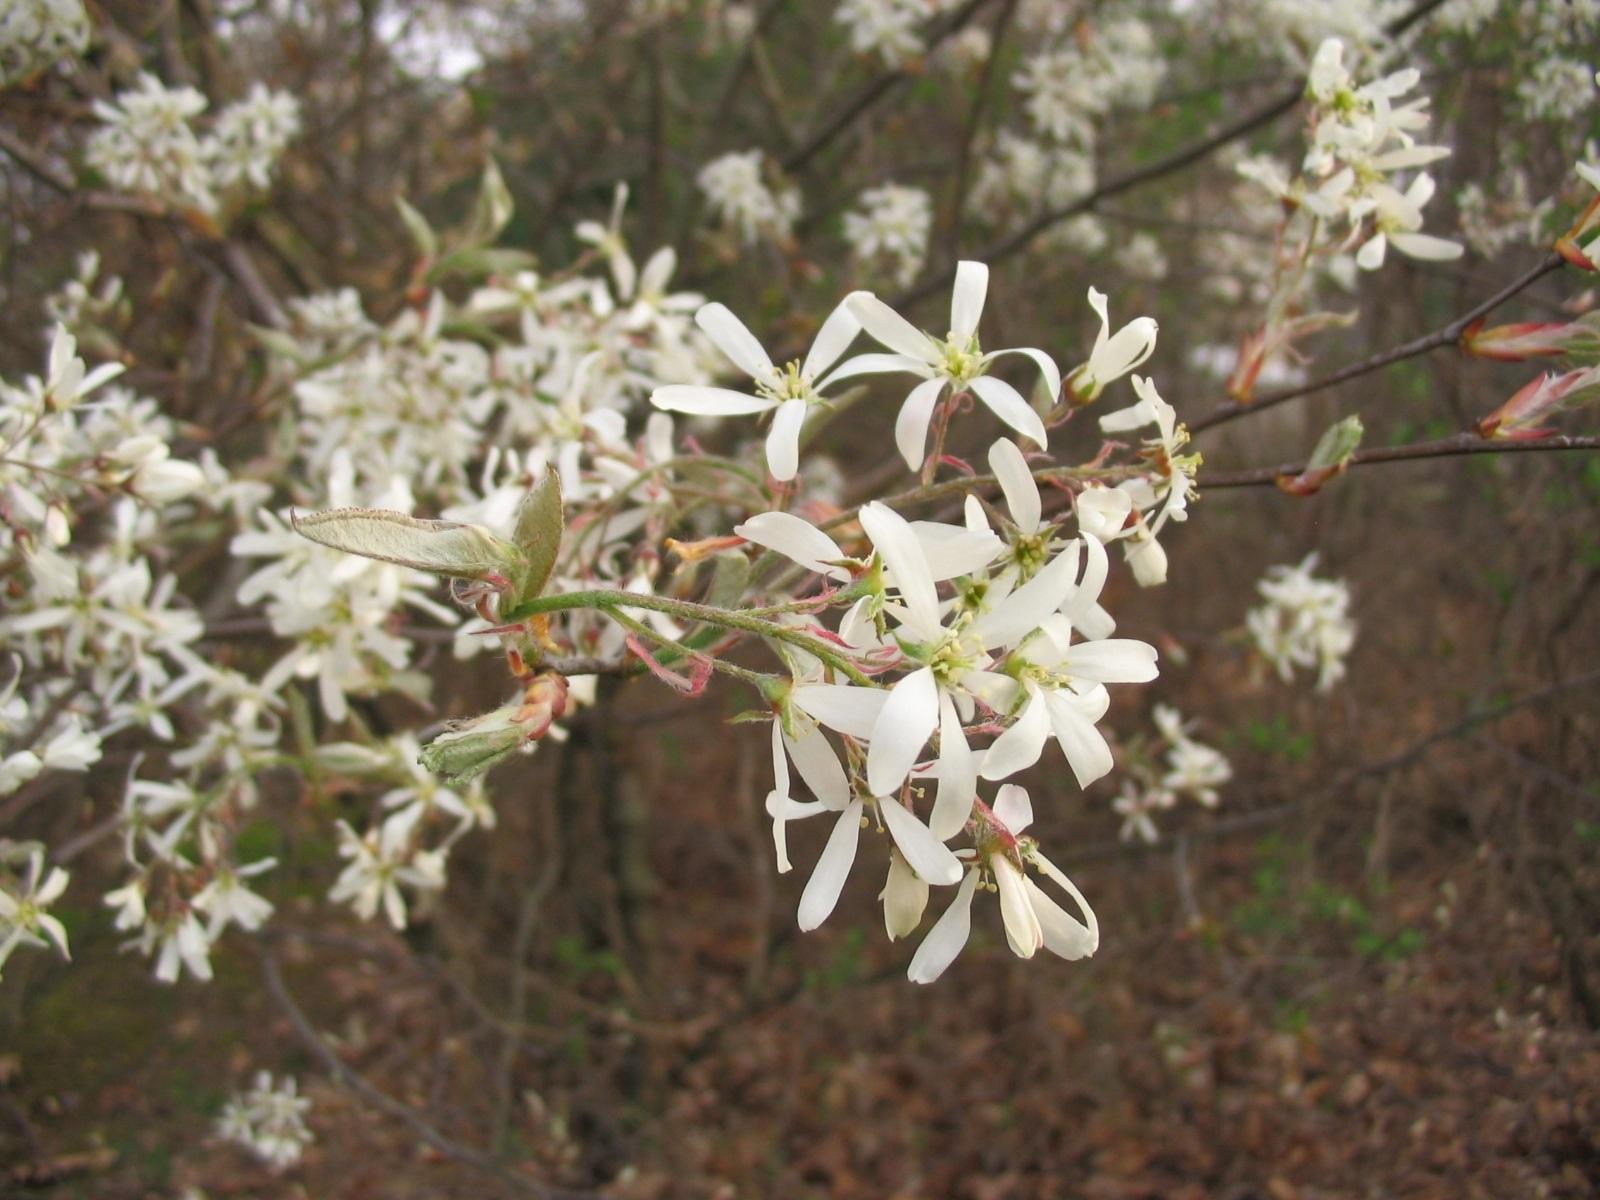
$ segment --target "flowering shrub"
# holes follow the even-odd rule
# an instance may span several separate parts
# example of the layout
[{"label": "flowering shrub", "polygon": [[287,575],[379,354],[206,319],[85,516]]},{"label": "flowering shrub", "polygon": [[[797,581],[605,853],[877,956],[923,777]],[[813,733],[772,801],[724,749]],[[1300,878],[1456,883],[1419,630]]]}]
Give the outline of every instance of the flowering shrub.
[{"label": "flowering shrub", "polygon": [[[449,903],[453,852],[495,831],[513,770],[634,679],[688,700],[725,685],[743,706],[729,735],[771,751],[764,800],[777,871],[805,877],[783,892],[805,932],[834,919],[852,872],[882,880],[883,923],[913,983],[937,981],[973,937],[975,896],[993,892],[1010,951],[1078,961],[1097,952],[1101,921],[1039,832],[1024,772],[1069,777],[1127,841],[1158,843],[1157,815],[1224,804],[1235,768],[1153,690],[1170,657],[1154,626],[1123,614],[1133,585],[1185,602],[1172,549],[1205,525],[1207,490],[1264,483],[1307,497],[1355,467],[1407,458],[1596,446],[1565,423],[1600,390],[1593,316],[1490,328],[1491,313],[1552,272],[1594,271],[1600,168],[1568,124],[1594,110],[1594,64],[1571,58],[1566,33],[1596,31],[1586,5],[1227,3],[1109,4],[1067,20],[1068,5],[844,1],[811,23],[869,83],[831,119],[784,117],[763,5],[633,4],[640,37],[685,37],[683,72],[726,71],[725,106],[754,78],[782,135],[755,147],[738,124],[655,143],[646,172],[597,159],[576,220],[535,233],[517,139],[472,157],[472,195],[438,198],[432,177],[370,181],[403,192],[383,238],[336,213],[347,177],[373,167],[374,95],[335,79],[308,88],[244,12],[204,32],[211,55],[226,31],[261,53],[260,78],[187,71],[80,3],[24,3],[0,19],[0,80],[26,104],[66,96],[75,116],[0,140],[5,177],[40,214],[57,201],[163,238],[147,264],[118,245],[119,225],[82,231],[78,265],[32,304],[49,335],[0,381],[1,811],[14,820],[66,787],[89,789],[92,834],[0,843],[0,967],[19,949],[69,955],[62,897],[88,894],[161,983],[211,980],[226,941],[274,942],[289,851],[254,836],[262,821],[324,844],[309,891],[359,921],[412,929]],[[1456,342],[1479,358],[1561,361],[1454,436],[1363,449],[1361,420],[1348,416],[1280,465],[1215,475],[1193,442],[1204,431]],[[1519,44],[1516,101],[1561,146],[1563,176],[1537,185],[1521,163],[1450,198],[1435,182],[1457,127],[1431,107],[1421,62],[1498,21]],[[1106,170],[1135,115],[1170,101],[1189,37],[1296,73],[1288,100],[1119,180]],[[1479,286],[1443,330],[1317,380],[1310,363],[1394,272],[1447,270],[1467,244],[1479,256],[1537,242],[1545,257],[1498,293]],[[1269,569],[1235,642],[1292,687],[1304,667],[1323,693],[1345,678],[1365,605],[1309,557]],[[954,164],[831,190],[837,168],[814,169],[884,92],[914,80],[919,89],[970,97]],[[1107,200],[1217,152],[1235,224],[1181,239],[1117,225]],[[224,1111],[218,1131],[285,1169],[311,1141],[295,1083],[265,1076]],[[1041,290],[999,268],[1019,250],[1072,261],[1071,307],[1045,323],[1024,319]],[[1179,342],[1228,381],[1210,408],[1168,387],[1167,328],[1192,317]],[[193,337],[150,327],[145,309],[193,286]],[[1289,109],[1302,117],[1301,140],[1246,154],[1242,139]],[[466,57],[440,77],[492,76],[491,38],[426,48]],[[373,270],[323,270],[307,248],[325,218],[338,255],[382,260]],[[526,19],[554,39],[576,36],[585,19],[553,4]],[[1167,299],[1189,285],[1227,306],[1230,327]],[[362,126],[345,163],[313,140],[348,119]],[[499,701],[471,712],[452,690],[469,670]],[[820,850],[799,851],[791,825],[823,816]],[[658,61],[656,105],[689,105]],[[397,81],[416,37],[390,32]],[[1174,220],[1221,208],[1176,195]],[[118,853],[63,867],[102,839]],[[193,382],[233,390],[191,405]],[[421,88],[424,115],[453,103]]]}]

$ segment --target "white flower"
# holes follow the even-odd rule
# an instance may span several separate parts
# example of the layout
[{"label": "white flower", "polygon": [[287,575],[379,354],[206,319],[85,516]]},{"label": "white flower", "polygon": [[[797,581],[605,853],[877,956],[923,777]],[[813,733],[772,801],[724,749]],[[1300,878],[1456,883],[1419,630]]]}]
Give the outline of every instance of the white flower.
[{"label": "white flower", "polygon": [[778,240],[787,239],[800,211],[799,193],[791,187],[775,190],[763,180],[763,151],[755,149],[740,153],[729,153],[703,166],[696,180],[720,220],[738,230],[744,242],[752,243],[765,236]]},{"label": "white flower", "polygon": [[1273,665],[1286,683],[1296,667],[1316,667],[1319,672],[1317,690],[1329,690],[1345,673],[1344,661],[1354,643],[1356,627],[1348,612],[1350,593],[1344,581],[1316,579],[1311,573],[1318,557],[1314,552],[1296,566],[1271,566],[1257,587],[1267,603],[1247,613],[1246,624],[1259,652]]},{"label": "white flower", "polygon": [[926,190],[890,184],[867,190],[861,194],[859,208],[846,214],[844,220],[844,234],[858,260],[867,263],[879,260],[888,262],[895,279],[901,286],[909,285],[922,268],[932,222],[932,201]]},{"label": "white flower", "polygon": [[774,478],[785,482],[797,475],[800,433],[810,409],[827,403],[821,393],[833,380],[826,375],[859,333],[858,322],[843,302],[824,321],[806,358],[779,369],[746,326],[721,303],[711,303],[698,310],[694,320],[730,361],[751,377],[755,385],[753,393],[696,385],[669,385],[653,390],[650,401],[660,409],[711,416],[744,415],[772,411],[772,425],[766,441],[767,464]]},{"label": "white flower", "polygon": [[209,915],[208,937],[213,943],[232,922],[247,931],[258,930],[274,910],[274,906],[249,888],[243,881],[269,870],[276,865],[276,859],[266,858],[236,869],[228,866],[219,867],[212,880],[190,901],[194,908]]},{"label": "white flower", "polygon": [[854,292],[845,301],[866,332],[895,353],[862,355],[848,361],[834,373],[834,380],[870,373],[907,372],[924,378],[905,399],[896,422],[895,441],[910,470],[920,469],[926,456],[926,437],[938,402],[948,389],[957,394],[969,389],[1004,423],[1044,448],[1048,437],[1041,417],[1014,387],[986,373],[997,359],[1012,354],[1025,355],[1037,365],[1051,404],[1059,392],[1061,379],[1054,361],[1040,349],[1020,348],[983,353],[976,332],[985,303],[989,274],[987,266],[974,260],[959,263],[952,298],[949,333],[941,339],[919,330],[870,292]]},{"label": "white flower", "polygon": [[304,1119],[311,1106],[309,1100],[298,1095],[296,1080],[286,1075],[281,1085],[275,1086],[271,1075],[263,1071],[256,1076],[253,1087],[241,1096],[237,1095],[228,1102],[218,1120],[217,1131],[219,1135],[252,1151],[275,1169],[283,1169],[299,1160],[305,1148],[313,1139]]},{"label": "white flower", "polygon": [[1154,351],[1158,332],[1157,321],[1148,317],[1139,317],[1125,325],[1113,335],[1110,329],[1107,296],[1091,286],[1088,292],[1088,302],[1100,319],[1101,325],[1088,361],[1069,375],[1067,383],[1081,402],[1088,403],[1098,398],[1108,384],[1126,375],[1144,363]]},{"label": "white flower", "polygon": [[1417,176],[1403,194],[1387,184],[1376,184],[1371,188],[1370,206],[1374,219],[1374,234],[1361,247],[1356,255],[1357,265],[1366,270],[1375,270],[1383,264],[1387,245],[1392,243],[1396,249],[1413,258],[1430,261],[1450,261],[1460,257],[1464,251],[1460,244],[1419,232],[1423,222],[1422,209],[1434,193],[1435,185],[1430,175],[1423,173]]},{"label": "white flower", "polygon": [[67,873],[56,866],[45,872],[42,846],[32,846],[26,850],[26,872],[15,895],[0,884],[0,970],[18,945],[42,947],[52,943],[63,958],[70,958],[66,930],[59,920],[47,911],[48,907],[63,894],[69,880]]},{"label": "white flower", "polygon": [[[938,979],[959,954],[970,934],[972,898],[985,875],[998,894],[1008,945],[1017,956],[1030,959],[1041,947],[1069,961],[1093,955],[1099,944],[1099,927],[1095,914],[1073,882],[1039,851],[1035,840],[1021,836],[1033,819],[1028,792],[1014,784],[1001,787],[992,810],[980,806],[978,848],[953,902],[928,933],[912,958],[907,978],[924,985]],[[1066,911],[1026,873],[1030,867],[1065,890],[1081,913],[1081,920]]]}]

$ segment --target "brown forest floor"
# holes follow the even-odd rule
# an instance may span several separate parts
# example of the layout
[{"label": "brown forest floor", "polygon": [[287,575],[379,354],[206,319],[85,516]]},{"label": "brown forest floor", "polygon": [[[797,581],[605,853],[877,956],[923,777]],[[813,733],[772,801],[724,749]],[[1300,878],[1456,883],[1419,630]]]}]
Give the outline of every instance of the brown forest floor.
[{"label": "brown forest floor", "polygon": [[[284,895],[277,948],[291,989],[349,1066],[460,1142],[483,1147],[501,1120],[505,1153],[534,1179],[626,1200],[751,1197],[1155,1200],[1584,1197],[1600,1194],[1600,1041],[1596,1035],[1600,732],[1594,687],[1562,691],[1477,725],[1462,715],[1594,669],[1600,644],[1592,518],[1596,482],[1560,467],[1549,478],[1580,491],[1558,520],[1493,468],[1469,477],[1485,531],[1474,552],[1383,525],[1395,502],[1349,486],[1300,508],[1271,496],[1219,497],[1203,518],[1226,522],[1257,503],[1282,516],[1228,564],[1179,550],[1167,595],[1110,597],[1128,634],[1161,638],[1168,668],[1150,693],[1120,700],[1121,728],[1133,728],[1153,697],[1176,702],[1233,756],[1238,773],[1218,813],[1175,812],[1154,852],[1120,851],[1104,783],[1084,803],[1047,763],[1030,779],[1046,847],[1069,868],[1102,917],[1103,947],[1091,962],[1015,961],[981,902],[972,945],[940,983],[920,989],[902,979],[911,948],[885,942],[872,899],[882,881],[857,874],[825,930],[800,938],[791,914],[822,831],[796,829],[796,876],[776,878],[757,802],[767,786],[763,735],[716,724],[716,694],[687,709],[648,682],[633,689],[615,726],[580,736],[563,786],[547,762],[499,784],[502,827],[458,851],[449,900],[408,942]],[[366,1106],[315,1064],[261,984],[258,946],[230,942],[212,987],[159,988],[84,903],[72,967],[18,955],[0,1009],[0,1195],[64,1197],[491,1197],[510,1191]],[[1321,541],[1329,571],[1351,575],[1364,630],[1348,683],[1328,700],[1255,678],[1227,629],[1250,600],[1235,582]],[[276,1177],[209,1135],[220,1102],[259,1068],[296,1072],[312,1100],[316,1142],[300,1166]],[[521,904],[530,916],[522,1034],[508,1074],[509,954]],[[326,888],[329,851],[309,845],[283,868],[289,891]],[[1416,485],[1414,525],[1465,518],[1459,494]]]}]

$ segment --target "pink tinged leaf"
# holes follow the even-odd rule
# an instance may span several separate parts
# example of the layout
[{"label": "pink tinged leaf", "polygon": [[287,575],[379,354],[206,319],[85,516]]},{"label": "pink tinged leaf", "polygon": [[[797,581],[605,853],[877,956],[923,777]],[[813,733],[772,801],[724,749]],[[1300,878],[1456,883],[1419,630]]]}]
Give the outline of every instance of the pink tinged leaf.
[{"label": "pink tinged leaf", "polygon": [[979,871],[969,870],[963,880],[954,900],[930,930],[914,955],[908,969],[908,980],[920,984],[930,984],[941,976],[959,954],[970,936],[972,902],[979,878]]},{"label": "pink tinged leaf", "polygon": [[936,344],[928,335],[914,326],[870,292],[855,292],[846,297],[845,303],[869,335],[894,352],[932,366],[941,362]]},{"label": "pink tinged leaf", "polygon": [[670,669],[655,659],[650,650],[636,634],[630,633],[625,639],[625,643],[655,677],[686,696],[695,697],[703,693],[714,669],[712,660],[703,654],[691,653],[688,674],[681,674]]},{"label": "pink tinged leaf", "polygon": [[988,454],[988,462],[1000,485],[1013,521],[1022,532],[1031,534],[1038,530],[1043,512],[1038,488],[1021,450],[1008,439],[998,439],[991,447]]},{"label": "pink tinged leaf", "polygon": [[770,358],[758,340],[742,322],[724,305],[714,302],[701,308],[695,315],[695,321],[722,353],[745,373],[760,382],[766,382],[774,378],[776,373]]},{"label": "pink tinged leaf", "polygon": [[888,692],[880,689],[836,684],[812,684],[796,687],[791,695],[795,704],[804,712],[825,726],[848,736],[864,740],[870,736],[886,702]]},{"label": "pink tinged leaf", "polygon": [[713,417],[746,415],[768,411],[775,406],[775,401],[728,389],[695,385],[669,385],[655,389],[651,396],[651,402],[659,409]]},{"label": "pink tinged leaf", "polygon": [[859,838],[863,802],[855,799],[840,814],[802,895],[798,911],[798,926],[803,931],[813,931],[823,923],[835,907],[856,855]]},{"label": "pink tinged leaf", "polygon": [[1518,323],[1486,327],[1486,319],[1479,319],[1464,331],[1461,338],[1461,347],[1469,355],[1504,362],[1518,362],[1537,357],[1554,357],[1568,352],[1577,336],[1593,342],[1598,334],[1594,327],[1565,322]]},{"label": "pink tinged leaf", "polygon": [[943,842],[960,833],[969,818],[976,796],[976,766],[953,701],[948,693],[941,692],[939,697],[940,715],[940,753],[937,763],[937,797],[928,823],[933,835]]},{"label": "pink tinged leaf", "polygon": [[878,801],[879,810],[890,833],[901,853],[916,873],[931,884],[950,885],[960,882],[962,871],[960,860],[924,825],[895,799],[886,797]]},{"label": "pink tinged leaf", "polygon": [[999,789],[991,811],[1013,836],[1023,833],[1033,821],[1033,812],[1028,792],[1017,784],[1006,784]]},{"label": "pink tinged leaf", "polygon": [[1048,436],[1041,418],[1012,386],[992,376],[980,376],[971,380],[969,385],[983,403],[1005,424],[1035,442],[1041,450],[1047,446]]},{"label": "pink tinged leaf", "polygon": [[975,334],[985,304],[989,280],[989,267],[978,261],[964,260],[958,264],[952,295],[950,330],[954,342],[963,343]]},{"label": "pink tinged leaf", "polygon": [[872,730],[868,758],[868,783],[873,796],[890,796],[904,782],[939,720],[939,691],[932,669],[923,667],[902,679],[890,690]]},{"label": "pink tinged leaf", "polygon": [[881,503],[874,501],[864,506],[859,513],[859,521],[876,548],[908,612],[911,631],[918,640],[930,640],[942,632],[937,594],[930,567],[913,529],[900,515]]},{"label": "pink tinged leaf", "polygon": [[847,302],[842,300],[823,323],[802,365],[802,375],[815,382],[837,362],[862,329],[860,323],[849,309]]},{"label": "pink tinged leaf", "polygon": [[926,440],[934,409],[947,381],[940,378],[933,378],[920,383],[908,394],[896,418],[895,429],[896,446],[909,469],[915,471],[920,469],[926,456]]},{"label": "pink tinged leaf", "polygon": [[844,582],[850,574],[844,568],[826,565],[845,558],[844,552],[830,537],[808,522],[788,512],[775,511],[759,514],[736,526],[733,531],[741,537],[780,554],[813,571]]},{"label": "pink tinged leaf", "polygon": [[813,725],[804,722],[794,737],[784,736],[783,740],[798,772],[808,788],[826,808],[836,811],[845,808],[850,799],[850,788],[846,775],[825,735]]},{"label": "pink tinged leaf", "polygon": [[1053,732],[1080,786],[1085,787],[1109,773],[1113,765],[1112,754],[1104,738],[1093,723],[1080,713],[1069,697],[1056,692],[1043,693]]},{"label": "pink tinged leaf", "polygon": [[1042,930],[1025,888],[1023,875],[1008,858],[997,857],[992,860],[994,877],[998,886],[1001,911],[1008,943],[1015,954],[1025,959],[1030,958],[1036,953],[1043,941]]},{"label": "pink tinged leaf", "polygon": [[1050,732],[1050,715],[1038,685],[1029,685],[1027,702],[1016,720],[989,748],[982,765],[982,778],[992,781],[1004,779],[1030,767],[1038,761]]},{"label": "pink tinged leaf", "polygon": [[807,412],[807,402],[802,399],[790,399],[778,406],[766,442],[766,455],[769,470],[775,479],[781,482],[793,480],[798,470],[799,444],[801,429]]},{"label": "pink tinged leaf", "polygon": [[1555,431],[1539,427],[1542,422],[1562,411],[1600,395],[1600,367],[1590,367],[1559,375],[1547,374],[1528,383],[1503,405],[1478,423],[1477,431],[1481,437],[1501,440],[1533,440],[1551,435]]},{"label": "pink tinged leaf", "polygon": [[1052,953],[1071,962],[1092,955],[1097,947],[1098,939],[1097,930],[1092,931],[1082,922],[1071,916],[1031,879],[1024,878],[1024,887],[1041,930],[1043,946]]}]

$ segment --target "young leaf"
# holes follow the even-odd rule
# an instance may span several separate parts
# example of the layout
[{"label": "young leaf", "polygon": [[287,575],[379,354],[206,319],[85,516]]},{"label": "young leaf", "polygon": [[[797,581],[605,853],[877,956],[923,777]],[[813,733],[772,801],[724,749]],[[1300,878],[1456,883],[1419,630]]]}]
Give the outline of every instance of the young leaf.
[{"label": "young leaf", "polygon": [[1305,469],[1297,476],[1280,475],[1276,481],[1281,490],[1297,495],[1311,495],[1347,468],[1350,457],[1360,445],[1364,432],[1360,416],[1352,415],[1329,427],[1319,440]]},{"label": "young leaf", "polygon": [[532,600],[541,594],[555,565],[563,537],[564,523],[560,477],[554,468],[549,468],[524,497],[517,510],[513,538],[524,563],[521,576],[516,579],[516,601]]},{"label": "young leaf", "polygon": [[397,196],[395,200],[396,207],[422,258],[430,263],[437,258],[439,247],[437,236],[424,216],[403,198]]},{"label": "young leaf", "polygon": [[514,581],[524,576],[528,566],[519,549],[478,526],[454,522],[418,519],[398,512],[376,509],[344,508],[291,518],[294,529],[310,540],[340,551],[450,577],[487,581]]}]

